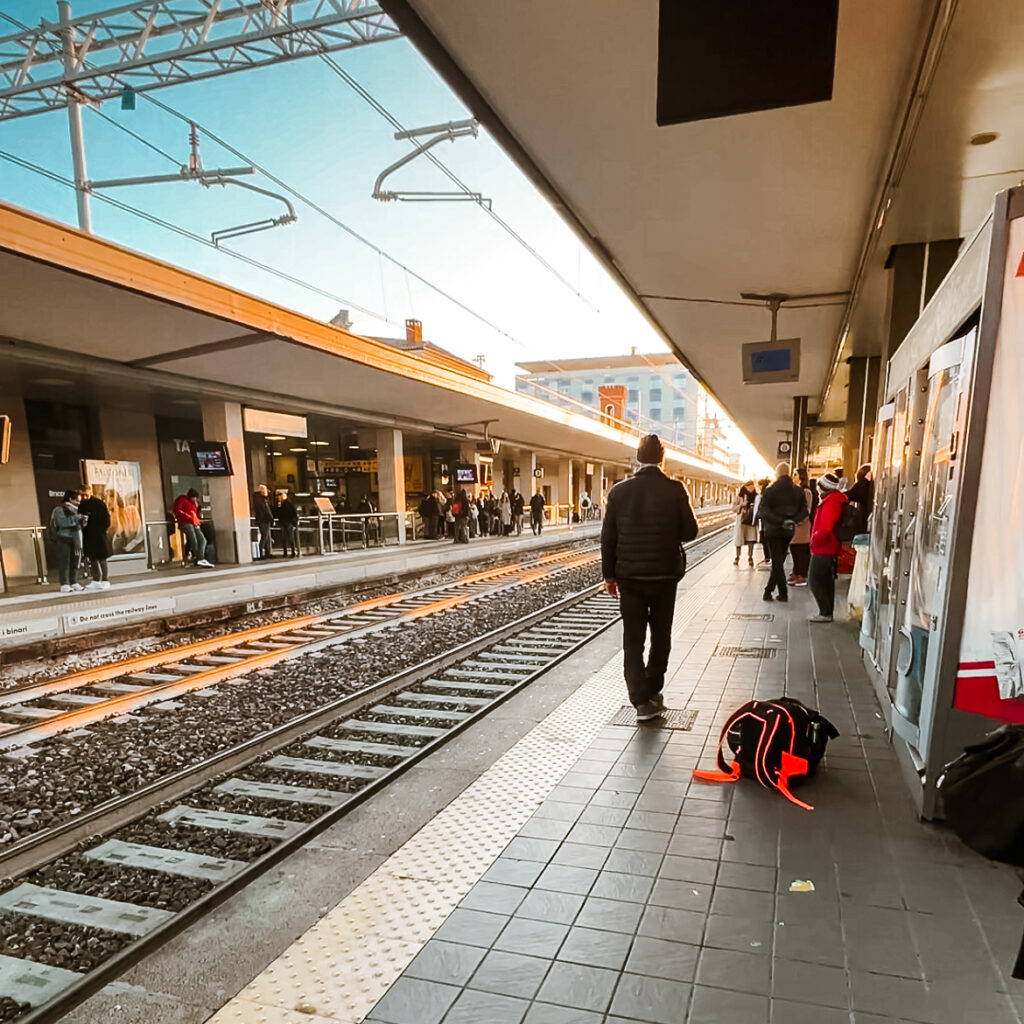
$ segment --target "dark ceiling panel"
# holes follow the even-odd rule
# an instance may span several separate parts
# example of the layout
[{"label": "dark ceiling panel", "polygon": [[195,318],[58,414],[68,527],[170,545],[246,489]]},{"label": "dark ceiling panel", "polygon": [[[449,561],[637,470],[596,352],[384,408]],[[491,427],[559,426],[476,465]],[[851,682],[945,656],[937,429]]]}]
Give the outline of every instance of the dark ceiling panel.
[{"label": "dark ceiling panel", "polygon": [[657,123],[662,126],[829,100],[832,96],[839,0],[660,0]]}]

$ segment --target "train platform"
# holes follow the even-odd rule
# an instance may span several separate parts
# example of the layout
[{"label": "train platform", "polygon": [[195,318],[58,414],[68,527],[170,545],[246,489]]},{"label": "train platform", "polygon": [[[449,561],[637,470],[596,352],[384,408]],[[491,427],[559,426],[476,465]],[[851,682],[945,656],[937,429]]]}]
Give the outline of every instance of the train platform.
[{"label": "train platform", "polygon": [[520,537],[475,538],[467,545],[455,545],[449,540],[417,540],[401,546],[384,546],[290,559],[279,557],[254,563],[205,569],[177,565],[158,568],[137,575],[117,577],[109,589],[61,595],[57,583],[22,585],[0,596],[0,652],[10,645],[23,645],[103,629],[109,632],[121,626],[150,622],[155,619],[178,619],[231,608],[236,614],[262,610],[287,595],[326,593],[377,579],[386,580],[549,549],[570,542],[596,538],[600,532],[600,521],[546,527],[539,537],[526,530]]},{"label": "train platform", "polygon": [[[792,589],[789,604],[762,603],[763,572],[733,565],[727,548],[697,565],[680,587],[666,699],[679,714],[659,723],[615,722],[624,701],[618,628],[611,629],[380,793],[66,1018],[72,1024],[98,1020],[162,1024],[744,1024],[1020,1023],[1024,1014],[1024,984],[1009,979],[1024,920],[1015,900],[1021,884],[1012,870],[981,860],[941,826],[921,822],[900,772],[850,624],[810,625],[811,595]],[[751,696],[774,697],[784,692],[819,707],[839,728],[818,776],[799,792],[816,808],[808,813],[750,781],[718,786],[691,779],[694,766],[711,765],[722,720]]]}]

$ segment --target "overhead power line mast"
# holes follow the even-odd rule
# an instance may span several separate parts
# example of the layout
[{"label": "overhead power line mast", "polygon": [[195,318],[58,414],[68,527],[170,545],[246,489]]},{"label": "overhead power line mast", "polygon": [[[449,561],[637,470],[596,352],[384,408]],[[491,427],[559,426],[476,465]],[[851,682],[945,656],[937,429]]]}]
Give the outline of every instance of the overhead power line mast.
[{"label": "overhead power line mast", "polygon": [[0,38],[0,122],[67,107],[75,176],[79,223],[84,230],[91,230],[81,106],[137,93],[399,38],[400,31],[378,5],[367,0],[158,0],[131,4],[73,18],[70,3],[61,0],[57,4],[59,19]]},{"label": "overhead power line mast", "polygon": [[[0,38],[0,121],[66,107],[72,98],[93,103],[120,97],[126,87],[139,92],[400,38],[399,30],[378,4],[362,0],[158,0],[129,4],[92,14],[72,18],[67,4],[68,20],[42,21],[38,27]],[[72,51],[65,67],[65,48],[69,41]]]}]

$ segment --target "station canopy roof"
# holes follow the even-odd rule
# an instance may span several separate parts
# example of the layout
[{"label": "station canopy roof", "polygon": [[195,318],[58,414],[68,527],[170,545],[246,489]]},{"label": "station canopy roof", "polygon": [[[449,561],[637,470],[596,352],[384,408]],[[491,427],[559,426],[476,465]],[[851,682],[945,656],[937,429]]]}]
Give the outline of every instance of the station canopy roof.
[{"label": "station canopy roof", "polygon": [[[810,395],[810,411],[841,419],[846,357],[879,354],[886,327],[885,253],[895,244],[965,236],[1021,166],[1024,30],[1017,0],[755,0],[702,4],[668,0],[653,2],[624,4],[619,0],[385,0],[394,19],[609,268],[683,361],[690,365],[762,452],[774,453],[780,429],[791,427],[794,395]],[[770,339],[771,316],[764,304],[740,304],[742,293],[796,296],[779,312],[778,337],[802,339],[798,381],[744,386],[740,346]],[[975,152],[968,143],[973,134],[991,128],[1001,135],[997,144]],[[834,58],[828,44],[830,15]]]},{"label": "station canopy roof", "polygon": [[[14,386],[73,401],[76,393],[57,386],[70,383],[109,403],[158,399],[172,403],[179,417],[206,395],[271,410],[333,415],[371,426],[391,426],[438,436],[437,446],[483,438],[486,421],[489,436],[543,455],[570,455],[589,461],[628,465],[636,449],[635,434],[491,384],[483,376],[425,360],[392,345],[359,336],[17,208],[0,203],[0,275],[4,297],[0,307],[0,410],[5,392]],[[668,469],[726,482],[737,480],[727,468],[670,448]]]}]

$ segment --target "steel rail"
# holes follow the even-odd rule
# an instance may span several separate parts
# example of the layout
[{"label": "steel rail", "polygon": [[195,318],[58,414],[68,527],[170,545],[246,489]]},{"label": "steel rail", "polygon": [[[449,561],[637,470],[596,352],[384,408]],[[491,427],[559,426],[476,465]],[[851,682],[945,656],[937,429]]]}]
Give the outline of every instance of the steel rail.
[{"label": "steel rail", "polygon": [[[285,636],[319,622],[342,619],[333,635],[309,641],[290,641],[283,639],[281,649],[252,654],[232,663],[146,686],[144,690],[118,695],[38,721],[13,726],[0,732],[0,751],[50,738],[66,730],[83,727],[107,718],[229,680],[287,659],[309,653],[368,634],[398,623],[412,621],[429,614],[499,593],[595,561],[595,557],[573,559],[570,555],[559,560],[560,564],[535,576],[537,562],[515,567],[499,575],[521,575],[521,579],[484,591],[457,594],[421,608],[405,611],[376,623],[345,626],[344,619],[362,612],[423,597],[435,592],[462,588],[483,580],[472,577],[420,591],[404,592],[376,605],[369,601],[359,608],[355,607],[315,617],[315,622],[306,621],[303,627],[260,627],[257,631],[261,637]],[[0,714],[12,703],[7,698],[13,693],[21,701],[42,699],[111,678],[129,673],[104,669],[102,678],[97,680],[90,671],[0,694]],[[256,637],[234,634],[218,640],[215,647],[206,650],[230,649],[241,643],[251,643]],[[154,661],[156,655],[143,658],[149,668],[174,664],[198,655],[193,651],[179,657],[175,650],[172,657]],[[131,671],[144,671],[136,663]]]},{"label": "steel rail", "polygon": [[576,554],[593,549],[594,544],[564,549],[527,561],[497,566],[425,588],[395,592],[332,611],[294,617],[151,653],[135,656],[55,678],[0,690],[0,703],[10,703],[7,698],[14,696],[21,700],[36,699],[83,685],[87,685],[213,653],[221,649],[283,633],[301,629],[324,622],[386,607],[442,590],[463,586],[571,557]]}]

